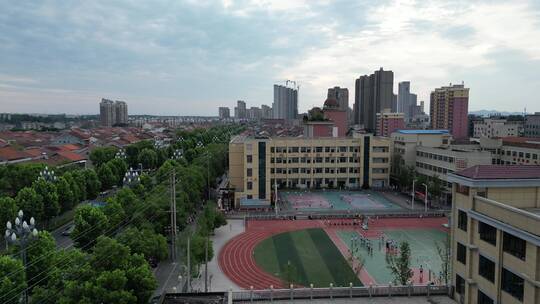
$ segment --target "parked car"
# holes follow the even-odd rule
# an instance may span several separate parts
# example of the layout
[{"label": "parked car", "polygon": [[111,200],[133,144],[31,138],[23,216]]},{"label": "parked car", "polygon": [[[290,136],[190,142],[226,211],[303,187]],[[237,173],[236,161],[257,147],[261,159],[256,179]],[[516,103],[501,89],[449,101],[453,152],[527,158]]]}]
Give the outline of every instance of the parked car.
[{"label": "parked car", "polygon": [[62,232],[63,237],[64,236],[70,236],[73,231],[75,226],[73,224],[69,226]]}]

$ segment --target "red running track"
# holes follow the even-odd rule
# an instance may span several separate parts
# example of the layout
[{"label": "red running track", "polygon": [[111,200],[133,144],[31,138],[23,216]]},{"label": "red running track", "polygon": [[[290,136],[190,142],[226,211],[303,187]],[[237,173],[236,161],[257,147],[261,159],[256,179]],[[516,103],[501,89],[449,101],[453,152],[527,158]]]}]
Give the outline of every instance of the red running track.
[{"label": "red running track", "polygon": [[[280,279],[266,272],[256,264],[254,256],[254,249],[261,241],[273,235],[285,232],[311,228],[335,228],[340,230],[350,228],[360,228],[353,226],[342,225],[352,220],[332,220],[331,223],[338,223],[338,225],[328,225],[328,221],[316,220],[262,220],[260,221],[248,221],[245,232],[229,240],[221,250],[218,257],[218,262],[220,267],[227,277],[232,280],[235,284],[244,289],[248,289],[252,286],[255,289],[268,289],[271,285],[275,288],[284,288],[283,284]],[[447,223],[447,219],[443,217],[437,218],[424,218],[420,220],[417,218],[403,218],[393,219],[389,218],[379,219],[371,219],[369,227],[370,230],[381,230],[391,228],[397,229],[418,228],[434,228],[448,231],[441,225]]]}]

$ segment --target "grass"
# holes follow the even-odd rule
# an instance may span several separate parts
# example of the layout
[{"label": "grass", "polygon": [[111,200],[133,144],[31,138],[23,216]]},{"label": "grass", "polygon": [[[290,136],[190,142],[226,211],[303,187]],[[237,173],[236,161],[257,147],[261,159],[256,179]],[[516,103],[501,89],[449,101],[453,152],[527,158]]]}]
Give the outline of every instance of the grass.
[{"label": "grass", "polygon": [[286,283],[290,277],[296,285],[308,286],[313,283],[315,287],[328,287],[331,282],[336,286],[349,286],[350,281],[356,286],[362,285],[343,256],[323,230],[318,228],[282,233],[271,237],[261,242],[255,249],[254,253],[257,264],[269,273],[281,278]]}]

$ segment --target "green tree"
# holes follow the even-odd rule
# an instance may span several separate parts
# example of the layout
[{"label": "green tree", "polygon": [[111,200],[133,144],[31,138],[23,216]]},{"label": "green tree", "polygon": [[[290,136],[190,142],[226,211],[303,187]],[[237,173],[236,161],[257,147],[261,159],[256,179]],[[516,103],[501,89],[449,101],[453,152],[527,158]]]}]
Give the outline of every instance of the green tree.
[{"label": "green tree", "polygon": [[124,160],[115,158],[106,163],[109,165],[115,176],[117,185],[121,185],[126,172],[128,171],[128,166],[126,162]]},{"label": "green tree", "polygon": [[93,199],[97,197],[101,188],[101,183],[99,178],[95,171],[92,169],[86,169],[82,171],[85,178],[86,184],[86,188],[87,196],[89,199]]},{"label": "green tree", "polygon": [[38,222],[44,218],[44,206],[43,202],[42,197],[38,195],[34,189],[30,187],[26,187],[21,189],[17,195],[15,200],[17,205],[19,209],[23,210],[28,218],[34,217]]},{"label": "green tree", "polygon": [[107,204],[103,207],[103,211],[106,216],[111,227],[119,227],[121,223],[125,222],[126,216],[126,215],[120,203],[114,198],[110,198],[107,200]]},{"label": "green tree", "polygon": [[115,157],[117,150],[115,147],[99,147],[94,149],[90,152],[89,157],[94,166],[98,167],[107,162]]},{"label": "green tree", "polygon": [[15,200],[9,197],[1,197],[0,200],[0,225],[4,225],[1,227],[5,227],[5,224],[9,221],[13,222],[15,218],[17,215],[17,210],[18,212],[17,206]]},{"label": "green tree", "polygon": [[49,232],[45,231],[40,231],[37,238],[32,240],[27,248],[27,259],[28,263],[27,274],[27,278],[29,278],[28,284],[31,286],[35,284],[40,285],[45,285],[46,281],[44,277],[49,275],[52,270],[55,261],[56,245],[55,240]]},{"label": "green tree", "polygon": [[75,246],[88,251],[95,243],[97,238],[105,233],[110,227],[106,216],[101,209],[89,205],[85,205],[77,208],[75,215],[74,222],[75,226],[71,236],[75,243]]},{"label": "green tree", "polygon": [[443,189],[442,182],[439,178],[438,175],[433,175],[429,182],[428,187],[430,195],[437,201],[438,201],[442,193]]},{"label": "green tree", "polygon": [[138,156],[138,160],[143,166],[143,168],[148,169],[152,169],[156,167],[158,159],[157,153],[153,150],[148,148],[145,148],[140,152]]},{"label": "green tree", "polygon": [[206,246],[208,246],[208,262],[212,259],[214,253],[213,250],[212,241],[208,237],[203,235],[199,233],[193,235],[191,243],[191,253],[195,262],[198,264],[204,263],[206,255]]},{"label": "green tree", "polygon": [[136,228],[128,228],[118,235],[117,239],[120,243],[129,247],[132,253],[142,254],[146,259],[153,258],[161,261],[167,258],[167,254],[168,248],[165,236],[155,233],[154,231],[147,229],[140,230]]},{"label": "green tree", "polygon": [[58,215],[60,211],[60,207],[58,195],[56,186],[51,182],[46,181],[42,178],[40,178],[34,182],[33,187],[38,196],[40,196],[44,206],[44,218],[47,222],[54,217]]},{"label": "green tree", "polygon": [[102,189],[103,190],[109,189],[116,184],[116,178],[113,171],[108,163],[104,164],[98,168],[97,174],[101,183]]},{"label": "green tree", "polygon": [[83,200],[83,194],[80,189],[79,185],[71,172],[67,172],[62,175],[62,177],[68,182],[71,192],[73,193],[75,202],[77,203]]},{"label": "green tree", "polygon": [[64,212],[72,209],[77,202],[76,200],[76,196],[73,192],[69,183],[65,177],[61,176],[58,180],[56,184],[59,202],[62,212]]},{"label": "green tree", "polygon": [[83,201],[90,197],[88,197],[87,185],[86,187],[87,182],[86,177],[82,170],[77,170],[72,172],[72,175],[74,179],[77,184],[80,194],[80,201]]},{"label": "green tree", "polygon": [[386,255],[387,267],[391,272],[394,278],[394,283],[402,285],[407,285],[408,282],[413,275],[413,272],[411,268],[411,253],[409,243],[404,241],[400,243],[400,251],[398,256],[390,254]]},{"label": "green tree", "polygon": [[21,294],[26,287],[26,277],[24,272],[24,268],[21,261],[12,258],[8,256],[0,256],[0,303],[12,304],[16,304],[20,303],[19,295]]},{"label": "green tree", "polygon": [[118,191],[116,195],[116,199],[120,204],[125,213],[127,218],[130,219],[134,218],[134,216],[142,216],[136,213],[141,210],[143,206],[141,201],[130,188],[123,188]]}]

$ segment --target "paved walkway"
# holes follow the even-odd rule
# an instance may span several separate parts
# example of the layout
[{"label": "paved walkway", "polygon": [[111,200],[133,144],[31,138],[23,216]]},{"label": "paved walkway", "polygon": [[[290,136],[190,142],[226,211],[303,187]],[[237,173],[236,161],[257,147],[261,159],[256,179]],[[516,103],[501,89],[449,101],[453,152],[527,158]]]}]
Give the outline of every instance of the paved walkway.
[{"label": "paved walkway", "polygon": [[[232,238],[244,232],[244,221],[235,219],[227,219],[228,224],[215,230],[215,234],[212,238],[213,243],[214,257],[208,264],[208,271],[209,291],[225,291],[231,288],[235,290],[241,289],[237,285],[232,282],[222,271],[218,263],[218,259],[219,253],[224,245]],[[204,291],[204,265],[201,266],[201,277],[193,280],[192,285],[193,290]]]}]

